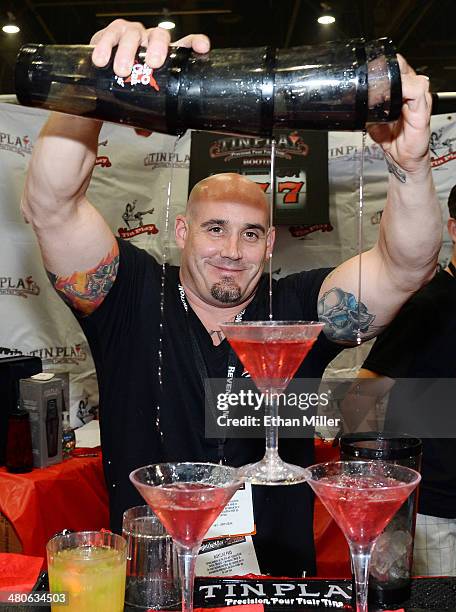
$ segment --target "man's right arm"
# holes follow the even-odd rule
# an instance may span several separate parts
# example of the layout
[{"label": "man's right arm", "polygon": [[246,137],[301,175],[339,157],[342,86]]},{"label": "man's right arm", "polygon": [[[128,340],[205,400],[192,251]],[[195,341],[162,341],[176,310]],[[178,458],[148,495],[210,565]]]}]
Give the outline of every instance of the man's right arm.
[{"label": "man's right arm", "polygon": [[101,215],[87,199],[86,194],[96,159],[98,139],[101,123],[97,121],[57,114],[52,114],[39,135],[29,167],[21,206],[25,219],[32,225],[38,239],[45,267],[52,284],[64,301],[83,314],[88,315],[99,306],[109,291],[116,277],[119,257],[118,246],[113,234]]}]

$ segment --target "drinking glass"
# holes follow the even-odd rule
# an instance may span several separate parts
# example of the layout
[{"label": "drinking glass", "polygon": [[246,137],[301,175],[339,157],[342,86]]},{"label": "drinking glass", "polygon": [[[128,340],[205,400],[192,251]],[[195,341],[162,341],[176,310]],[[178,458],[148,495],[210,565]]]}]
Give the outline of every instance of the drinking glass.
[{"label": "drinking glass", "polygon": [[[371,603],[385,607],[403,603],[409,599],[411,594],[411,576],[417,504],[417,492],[416,488],[396,513],[378,538],[372,554],[370,568],[368,597]],[[363,432],[342,435],[340,441],[341,459],[352,461],[366,460],[371,461],[385,461],[411,468],[419,472],[421,464],[422,444],[421,440],[406,434],[389,433],[384,432]]]},{"label": "drinking glass", "polygon": [[265,394],[265,415],[268,424],[265,428],[266,446],[265,455],[261,461],[244,466],[239,473],[253,484],[272,485],[295,484],[306,481],[307,475],[304,468],[284,462],[280,457],[278,451],[278,395],[284,392],[293,376],[312,347],[325,324],[312,321],[248,321],[225,323],[219,326],[260,391]]},{"label": "drinking glass", "polygon": [[180,608],[180,585],[178,571],[177,555],[172,539],[158,518],[148,505],[143,505],[128,509],[123,513],[122,533],[127,543],[127,564],[125,602],[126,610],[144,611],[152,609],[163,610],[176,610]]},{"label": "drinking glass", "polygon": [[196,558],[200,546],[205,534],[233,495],[242,483],[237,470],[229,466],[207,463],[161,463],[138,468],[130,474],[131,481],[158,517],[173,539],[177,549],[182,589],[182,612],[193,612],[193,589]]},{"label": "drinking glass", "polygon": [[[110,532],[87,531],[70,533],[65,535],[57,535],[47,543],[47,554],[50,591],[54,593],[59,592],[66,592],[68,596],[68,604],[65,608],[66,612],[123,612],[124,608],[125,581],[126,571],[126,542],[124,538]],[[51,605],[52,612],[57,612],[61,611],[61,605]]]},{"label": "drinking glass", "polygon": [[355,578],[357,612],[367,612],[367,593],[370,557],[376,540],[393,516],[420,482],[420,474],[413,469],[385,462],[349,461],[340,461],[317,464],[308,468],[308,482],[343,532],[349,546]]}]

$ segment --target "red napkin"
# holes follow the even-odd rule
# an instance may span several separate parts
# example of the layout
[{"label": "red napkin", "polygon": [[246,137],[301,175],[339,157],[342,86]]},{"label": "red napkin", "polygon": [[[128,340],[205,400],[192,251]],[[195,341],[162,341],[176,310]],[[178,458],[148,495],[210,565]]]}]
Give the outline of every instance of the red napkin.
[{"label": "red napkin", "polygon": [[30,592],[33,588],[38,578],[40,572],[43,565],[44,559],[40,557],[35,557],[11,553],[0,553],[0,591]]}]

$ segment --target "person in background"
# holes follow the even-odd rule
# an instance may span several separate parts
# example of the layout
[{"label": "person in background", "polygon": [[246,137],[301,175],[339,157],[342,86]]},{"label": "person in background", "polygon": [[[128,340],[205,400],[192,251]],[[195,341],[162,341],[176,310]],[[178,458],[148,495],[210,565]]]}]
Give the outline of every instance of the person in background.
[{"label": "person in background", "polygon": [[[164,320],[161,327],[161,266],[145,251],[117,238],[86,196],[95,162],[101,122],[53,114],[42,130],[31,158],[22,204],[24,216],[33,225],[51,283],[77,316],[90,345],[96,366],[100,395],[100,422],[105,476],[109,492],[112,529],[119,530],[123,510],[143,502],[128,479],[129,472],[144,464],[167,461],[221,461],[236,466],[259,460],[264,452],[264,440],[227,439],[222,444],[204,437],[204,377],[226,378],[229,361],[234,358],[237,377],[243,370],[219,328],[223,321],[268,319],[270,290],[262,271],[273,250],[275,231],[269,224],[267,200],[259,186],[236,174],[215,175],[198,183],[191,192],[185,214],[176,216],[175,239],[181,250],[181,268],[168,266],[166,271]],[[363,255],[362,339],[372,338],[388,325],[405,301],[433,276],[441,241],[440,210],[432,179],[428,144],[431,101],[427,78],[418,76],[400,57],[404,103],[401,118],[393,124],[372,126],[369,133],[384,149],[389,176],[387,200],[376,245]],[[273,313],[278,320],[322,320],[326,327],[296,375],[316,379],[342,348],[356,344],[357,318],[358,257],[354,257],[334,269],[309,270],[273,282]],[[254,545],[262,573],[297,576],[316,572],[313,539],[313,498],[309,487],[304,484],[287,487],[252,487],[256,530]],[[138,45],[147,47],[146,62],[152,69],[161,66],[168,52],[169,34],[160,28],[146,29],[140,24],[117,20],[92,37],[94,64],[104,67],[118,44],[113,68],[118,76],[128,77]],[[305,467],[314,461],[312,439],[281,441],[281,455],[285,460]],[[194,34],[178,42],[202,53],[209,50],[208,38]]]},{"label": "person in background", "polygon": [[[433,385],[430,379],[456,379],[456,185],[451,190],[448,200],[449,218],[447,225],[453,244],[452,257],[446,268],[438,272],[431,281],[413,296],[403,307],[395,319],[376,340],[359,373],[359,379],[373,381],[383,395],[390,390],[386,429],[391,429],[387,422],[402,414],[403,426],[417,427],[417,422],[426,414],[438,421],[440,413],[442,429],[456,422],[452,416],[455,397],[443,397],[440,402],[437,395],[438,380]],[[422,481],[420,485],[414,551],[413,574],[418,575],[456,575],[456,425],[448,431],[448,438],[425,437],[427,431],[423,431]],[[406,395],[394,388],[395,379],[426,379],[419,388],[411,383]]]}]

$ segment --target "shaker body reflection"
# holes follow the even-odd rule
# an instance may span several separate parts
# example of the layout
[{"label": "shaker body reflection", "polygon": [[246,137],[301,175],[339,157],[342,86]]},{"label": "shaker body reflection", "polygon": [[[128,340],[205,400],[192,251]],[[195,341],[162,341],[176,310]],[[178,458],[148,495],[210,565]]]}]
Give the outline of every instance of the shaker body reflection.
[{"label": "shaker body reflection", "polygon": [[126,80],[115,76],[111,60],[105,68],[97,68],[91,62],[91,46],[25,45],[19,52],[15,72],[16,91],[19,103],[134,126],[170,134],[181,134],[187,129],[271,136],[275,128],[341,130],[364,129],[366,122],[392,121],[398,118],[402,104],[400,73],[393,45],[387,38],[369,42],[359,40],[279,50],[268,47],[241,49],[216,49],[207,54],[200,55],[183,48],[172,49],[163,67],[154,71],[144,65],[145,49],[140,49],[131,75]]}]

